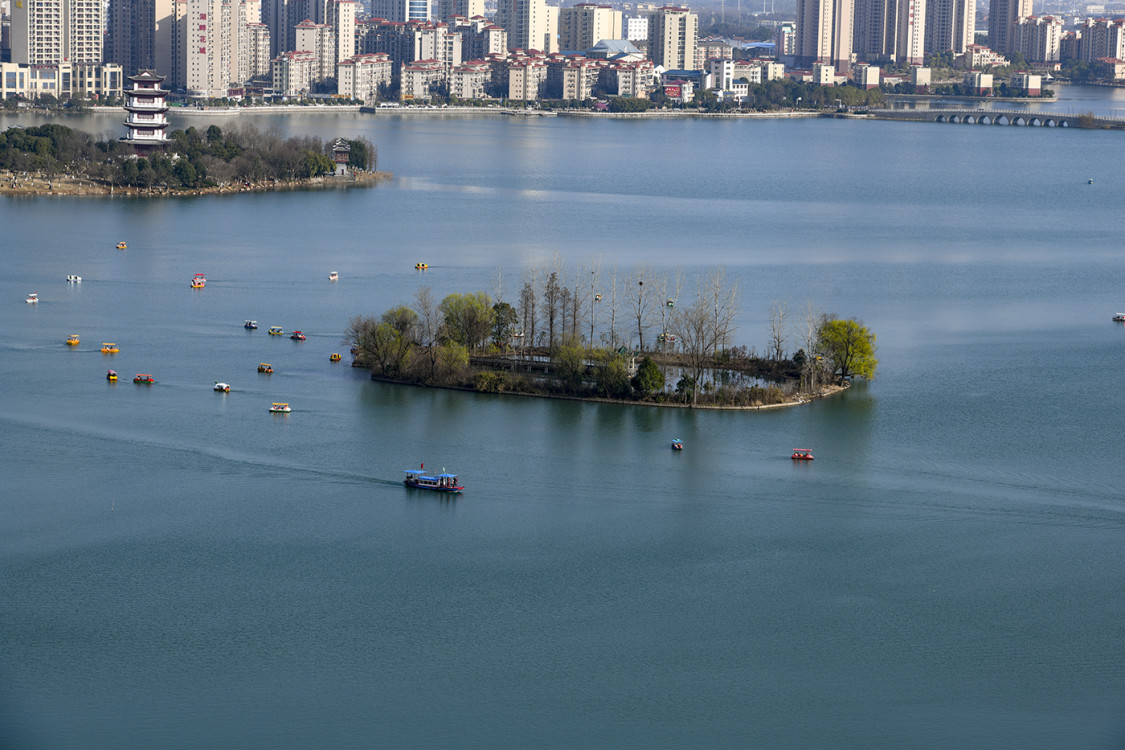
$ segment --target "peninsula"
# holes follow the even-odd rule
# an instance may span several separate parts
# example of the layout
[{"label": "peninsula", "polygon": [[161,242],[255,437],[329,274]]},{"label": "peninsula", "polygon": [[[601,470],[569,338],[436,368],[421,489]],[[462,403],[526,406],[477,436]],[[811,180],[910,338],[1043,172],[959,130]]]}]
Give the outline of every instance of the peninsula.
[{"label": "peninsula", "polygon": [[281,138],[278,134],[261,132],[252,125],[241,125],[224,131],[214,124],[202,131],[192,127],[171,132],[166,146],[160,151],[139,157],[130,146],[119,141],[97,141],[88,134],[55,123],[26,128],[12,127],[0,134],[0,194],[115,195],[162,196],[369,185],[392,176],[376,171],[377,150],[366,138],[338,139],[328,144],[314,137]]}]

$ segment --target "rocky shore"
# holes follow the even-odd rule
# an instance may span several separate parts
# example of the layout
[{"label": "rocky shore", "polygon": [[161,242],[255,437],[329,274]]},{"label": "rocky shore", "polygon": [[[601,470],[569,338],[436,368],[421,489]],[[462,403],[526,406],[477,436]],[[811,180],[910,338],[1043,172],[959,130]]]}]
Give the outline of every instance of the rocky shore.
[{"label": "rocky shore", "polygon": [[355,172],[345,177],[325,176],[296,180],[268,180],[222,185],[210,187],[185,189],[157,186],[146,188],[114,186],[85,178],[68,175],[56,175],[50,176],[36,173],[0,171],[0,195],[118,196],[137,197],[173,197],[180,196],[357,187],[371,185],[394,178],[391,172]]}]

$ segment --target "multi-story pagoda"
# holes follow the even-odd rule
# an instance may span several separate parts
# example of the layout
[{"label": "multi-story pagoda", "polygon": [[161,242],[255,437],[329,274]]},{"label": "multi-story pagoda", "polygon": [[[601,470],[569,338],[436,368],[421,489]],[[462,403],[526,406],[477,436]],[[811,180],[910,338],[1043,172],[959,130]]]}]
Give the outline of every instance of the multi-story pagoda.
[{"label": "multi-story pagoda", "polygon": [[132,85],[125,91],[127,118],[124,123],[129,130],[128,135],[121,141],[133,146],[138,154],[143,156],[163,148],[167,141],[165,130],[168,125],[166,115],[168,108],[165,99],[169,92],[161,88],[165,76],[158,76],[147,70],[128,78]]}]

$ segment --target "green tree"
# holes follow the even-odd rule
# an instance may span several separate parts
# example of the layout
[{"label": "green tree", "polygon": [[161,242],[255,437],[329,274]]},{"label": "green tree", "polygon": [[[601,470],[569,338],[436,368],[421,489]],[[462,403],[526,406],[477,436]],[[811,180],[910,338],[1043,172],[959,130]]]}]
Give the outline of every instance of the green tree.
[{"label": "green tree", "polygon": [[665,382],[664,376],[655,362],[651,357],[645,356],[642,360],[631,383],[634,390],[647,397],[653,393],[662,389]]},{"label": "green tree", "polygon": [[570,341],[558,347],[552,359],[556,375],[560,383],[564,385],[568,391],[573,392],[580,390],[584,380],[586,366],[585,362],[586,352],[576,341]]},{"label": "green tree", "polygon": [[647,110],[653,106],[651,101],[645,98],[623,97],[617,97],[610,99],[606,109],[610,112],[642,112]]},{"label": "green tree", "polygon": [[182,158],[176,161],[172,171],[182,187],[195,187],[198,177],[195,167],[186,159]]},{"label": "green tree", "polygon": [[409,307],[401,305],[384,312],[381,321],[390,325],[411,343],[417,343],[419,336],[419,315]]},{"label": "green tree", "polygon": [[874,377],[878,362],[875,356],[876,336],[857,320],[825,319],[818,330],[818,349],[829,363],[833,372],[843,379],[856,375],[869,379]]},{"label": "green tree", "polygon": [[507,350],[514,327],[518,324],[518,315],[514,307],[506,302],[499,302],[493,305],[493,320],[492,337],[494,344]]},{"label": "green tree", "polygon": [[408,360],[413,342],[391,323],[365,316],[357,316],[350,321],[345,333],[345,340],[356,348],[361,361],[384,376],[395,376],[402,372]]},{"label": "green tree", "polygon": [[450,340],[460,344],[470,351],[480,348],[487,339],[493,327],[493,312],[491,299],[485,291],[467,294],[450,294],[441,301],[439,308],[444,316],[445,332]]},{"label": "green tree", "polygon": [[439,377],[445,382],[458,382],[463,379],[464,372],[469,367],[469,350],[464,346],[454,341],[446,341],[439,348],[437,364]]},{"label": "green tree", "polygon": [[595,379],[598,390],[602,396],[612,398],[621,398],[630,395],[630,387],[628,371],[624,359],[615,352],[607,350],[598,351],[594,358],[595,370]]}]

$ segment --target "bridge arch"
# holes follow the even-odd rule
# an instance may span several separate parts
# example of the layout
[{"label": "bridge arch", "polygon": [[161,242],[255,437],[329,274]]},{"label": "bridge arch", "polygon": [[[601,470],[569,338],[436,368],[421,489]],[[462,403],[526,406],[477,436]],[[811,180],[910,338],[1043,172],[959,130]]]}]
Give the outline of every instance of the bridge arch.
[{"label": "bridge arch", "polygon": [[967,124],[976,124],[977,120],[974,115],[969,114],[964,116],[963,122]]},{"label": "bridge arch", "polygon": [[939,114],[937,116],[935,121],[940,123],[944,123],[949,121],[947,117],[945,115]]},{"label": "bridge arch", "polygon": [[1013,124],[1019,126],[1026,126],[1027,122],[1025,118],[1021,116],[1016,116],[1013,120]]},{"label": "bridge arch", "polygon": [[989,125],[993,124],[992,118],[987,115],[982,115],[979,119],[979,124],[985,125]]},{"label": "bridge arch", "polygon": [[1012,123],[1010,118],[1006,115],[1001,115],[996,118],[996,125],[1011,125]]},{"label": "bridge arch", "polygon": [[1041,127],[1043,123],[1039,118],[1034,117],[1029,120],[1029,125],[1035,127]]},{"label": "bridge arch", "polygon": [[962,116],[956,114],[949,117],[949,122],[953,123],[958,124],[962,122]]}]

